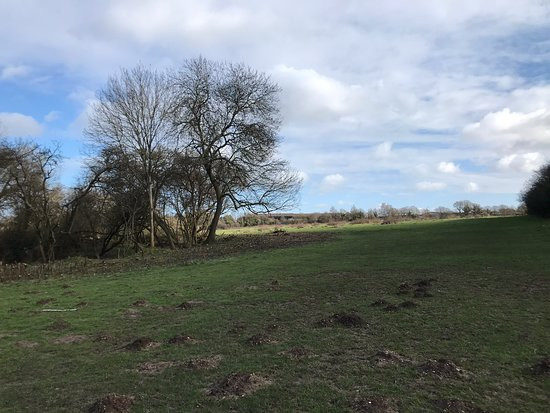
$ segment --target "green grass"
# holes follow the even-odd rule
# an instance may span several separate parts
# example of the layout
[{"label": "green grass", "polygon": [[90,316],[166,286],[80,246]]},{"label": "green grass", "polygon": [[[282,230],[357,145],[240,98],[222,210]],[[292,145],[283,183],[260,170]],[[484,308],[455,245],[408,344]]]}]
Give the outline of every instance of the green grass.
[{"label": "green grass", "polygon": [[[250,253],[188,266],[129,272],[110,276],[0,284],[0,412],[38,411],[69,412],[86,410],[96,398],[112,392],[137,396],[133,411],[219,411],[334,412],[351,411],[354,398],[380,395],[391,398],[403,412],[434,411],[433,399],[458,398],[494,412],[542,412],[549,407],[550,378],[530,375],[529,367],[550,352],[550,222],[521,217],[404,223],[395,225],[354,225],[334,230],[334,241],[297,248]],[[212,384],[232,372],[253,372],[270,379],[272,384],[240,399],[215,400],[204,393]],[[413,297],[394,294],[401,282],[436,277],[431,290],[434,297],[414,299],[420,306],[391,313],[369,305],[379,298],[396,304]],[[183,361],[208,355],[223,355],[219,368],[191,371],[176,366],[156,375],[139,374],[135,369],[143,361]],[[434,358],[448,358],[469,372],[466,378],[439,378],[421,373],[417,365]],[[368,324],[364,328],[316,327],[319,320],[344,311],[355,311]],[[394,350],[415,360],[412,364],[378,367],[370,356],[383,349]],[[156,349],[131,353],[120,348],[137,337],[149,337],[164,344]],[[252,335],[266,331],[273,324],[279,326],[270,334],[277,343],[251,347],[246,341]],[[137,319],[129,319],[123,314],[139,298],[150,302]],[[56,338],[68,334],[84,334],[91,339],[75,344],[53,344]],[[201,341],[175,347],[165,343],[170,337],[184,333]],[[295,347],[307,348],[310,356],[296,361],[281,353]],[[74,308],[82,300],[89,304],[72,313],[42,313],[41,308]],[[184,300],[204,300],[204,304],[188,310],[173,309]],[[61,319],[71,324],[66,331],[51,331],[48,326]],[[113,342],[94,342],[91,338],[100,333],[113,336]],[[23,340],[39,343],[35,348],[21,348],[15,344]],[[37,305],[38,299],[55,298],[51,304]],[[280,288],[270,288],[276,279]]]}]

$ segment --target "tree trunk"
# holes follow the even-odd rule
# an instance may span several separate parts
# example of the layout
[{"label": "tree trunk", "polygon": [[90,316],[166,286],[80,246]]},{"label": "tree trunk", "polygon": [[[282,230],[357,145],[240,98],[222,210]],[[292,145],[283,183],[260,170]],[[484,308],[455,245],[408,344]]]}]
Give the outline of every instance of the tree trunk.
[{"label": "tree trunk", "polygon": [[207,238],[205,242],[207,244],[213,243],[215,239],[218,223],[222,213],[223,209],[224,198],[218,198],[216,206],[216,208],[212,221],[209,228],[209,232]]},{"label": "tree trunk", "polygon": [[150,215],[150,247],[153,249],[155,246],[155,232],[154,213],[153,192],[153,185],[150,178],[149,177],[148,192],[149,199]]}]

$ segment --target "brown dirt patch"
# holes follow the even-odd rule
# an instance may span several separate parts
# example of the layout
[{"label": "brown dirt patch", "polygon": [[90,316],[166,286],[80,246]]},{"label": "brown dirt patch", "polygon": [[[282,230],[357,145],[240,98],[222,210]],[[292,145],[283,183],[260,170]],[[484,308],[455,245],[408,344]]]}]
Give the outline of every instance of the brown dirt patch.
[{"label": "brown dirt patch", "polygon": [[383,299],[380,299],[375,301],[369,306],[374,307],[381,307],[385,306],[389,304],[387,301]]},{"label": "brown dirt patch", "polygon": [[340,325],[344,327],[351,328],[356,328],[364,326],[365,324],[364,320],[360,316],[355,313],[345,313],[336,313],[329,317],[321,320],[317,322],[317,326],[322,327],[328,327],[336,325]]},{"label": "brown dirt patch", "polygon": [[408,364],[413,363],[411,359],[398,353],[394,351],[388,350],[382,350],[373,356],[375,360],[376,365],[379,367],[384,367],[389,365],[404,364]]},{"label": "brown dirt patch", "polygon": [[149,302],[147,300],[143,299],[140,299],[131,304],[135,307],[144,307],[149,305]]},{"label": "brown dirt patch", "polygon": [[160,362],[145,362],[138,365],[137,370],[138,373],[153,375],[162,373],[165,369],[179,365],[182,362],[170,361],[162,361]]},{"label": "brown dirt patch", "polygon": [[57,300],[54,298],[45,298],[38,300],[36,303],[36,305],[43,305],[51,303]]},{"label": "brown dirt patch", "polygon": [[70,334],[56,339],[55,341],[54,339],[54,344],[68,344],[79,343],[87,339],[87,336],[83,335],[78,335]]},{"label": "brown dirt patch", "polygon": [[184,364],[184,368],[191,370],[204,370],[216,368],[218,367],[223,357],[219,355],[214,355],[212,356],[199,358],[195,358],[188,361]]},{"label": "brown dirt patch", "polygon": [[113,394],[110,394],[105,397],[96,401],[88,410],[89,413],[125,413],[129,412],[135,400],[133,396]]},{"label": "brown dirt patch", "polygon": [[254,346],[256,346],[268,344],[273,344],[278,342],[268,335],[260,333],[253,336],[248,339],[247,340],[247,344]]},{"label": "brown dirt patch", "polygon": [[181,334],[183,335],[177,335],[172,337],[168,340],[168,344],[174,345],[189,344],[193,344],[198,342],[199,341],[190,336]]},{"label": "brown dirt patch", "polygon": [[127,350],[132,351],[138,351],[147,350],[159,347],[162,344],[149,338],[145,337],[146,338],[139,338],[130,343],[123,347]]},{"label": "brown dirt patch", "polygon": [[531,373],[538,376],[545,375],[549,375],[550,373],[550,357],[547,356],[536,363],[532,366],[531,367]]},{"label": "brown dirt patch", "polygon": [[62,331],[67,329],[71,327],[71,325],[66,321],[62,319],[60,319],[53,322],[47,328],[48,330],[55,331]]},{"label": "brown dirt patch", "polygon": [[17,341],[15,344],[17,347],[29,349],[29,348],[33,348],[38,346],[38,343],[36,342],[21,340],[22,341]]},{"label": "brown dirt patch", "polygon": [[352,409],[357,412],[374,413],[398,413],[398,410],[395,406],[395,402],[393,399],[383,396],[371,396],[373,397],[360,398],[356,398],[352,403]]},{"label": "brown dirt patch", "polygon": [[451,361],[444,359],[439,359],[435,360],[429,360],[425,363],[420,366],[421,371],[425,374],[430,374],[436,376],[440,378],[463,378],[467,377],[466,371]]},{"label": "brown dirt patch", "polygon": [[212,385],[212,387],[208,390],[207,394],[218,399],[237,398],[251,394],[258,390],[271,384],[270,380],[254,373],[234,373],[229,375]]},{"label": "brown dirt patch", "polygon": [[489,411],[480,408],[470,403],[455,399],[441,399],[434,402],[435,407],[438,409],[438,412],[445,413],[489,413]]}]

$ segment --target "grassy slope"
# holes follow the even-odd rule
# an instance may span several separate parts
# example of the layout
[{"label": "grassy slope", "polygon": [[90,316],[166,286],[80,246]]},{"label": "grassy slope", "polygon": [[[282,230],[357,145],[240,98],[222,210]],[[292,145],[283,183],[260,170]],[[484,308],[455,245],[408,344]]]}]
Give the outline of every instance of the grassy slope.
[{"label": "grassy slope", "polygon": [[[0,285],[0,411],[79,411],[104,394],[114,392],[139,396],[135,411],[290,411],[346,411],[356,396],[385,395],[395,399],[402,411],[431,411],[433,398],[460,398],[497,412],[542,412],[550,401],[550,379],[530,376],[528,367],[550,351],[550,222],[519,218],[500,218],[373,226],[351,226],[337,230],[338,240],[291,249],[254,253],[178,268],[166,268],[106,277],[19,283]],[[416,366],[376,367],[368,357],[382,349],[392,349],[421,362],[429,358],[447,357],[471,373],[467,379],[441,379],[420,374]],[[204,395],[204,389],[225,375],[236,371],[253,372],[269,377],[274,383],[250,396],[235,400],[214,400]],[[389,313],[369,305],[380,297],[397,304],[407,298],[394,294],[400,282],[431,277],[437,278],[432,289],[435,297],[417,299],[418,308]],[[175,367],[155,376],[146,376],[134,371],[142,361],[187,360],[194,356],[223,355],[219,368],[194,372]],[[202,340],[199,344],[168,346],[131,354],[119,347],[143,335],[161,341],[181,332]],[[333,313],[355,309],[369,325],[365,328],[315,327],[317,321]],[[99,333],[115,336],[115,343],[87,341],[76,344],[55,345],[52,341],[68,332],[92,337]],[[69,314],[41,313],[37,300],[51,297],[57,300],[45,307],[68,308],[85,299],[89,305]],[[253,347],[245,340],[274,324],[279,327],[271,334],[279,343]],[[143,298],[152,304],[141,309],[141,317],[132,321],[123,315],[135,300]],[[312,356],[296,362],[279,353],[297,346],[308,348]],[[184,300],[205,300],[205,305],[186,311],[172,309]],[[61,318],[72,326],[64,332],[47,330],[50,323]],[[14,344],[22,339],[39,343],[34,349],[19,348]],[[273,280],[279,281],[279,291],[269,290]]]}]

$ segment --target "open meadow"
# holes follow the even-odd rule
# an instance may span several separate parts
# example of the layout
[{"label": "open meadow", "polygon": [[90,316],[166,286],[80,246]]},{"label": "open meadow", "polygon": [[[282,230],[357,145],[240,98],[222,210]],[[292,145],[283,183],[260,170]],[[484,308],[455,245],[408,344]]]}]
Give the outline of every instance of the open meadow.
[{"label": "open meadow", "polygon": [[[524,217],[400,223],[392,225],[349,225],[337,228],[314,228],[329,235],[319,241],[283,248],[235,253],[186,265],[176,265],[95,276],[72,276],[0,284],[0,412],[149,411],[268,412],[544,412],[550,404],[550,221]],[[266,237],[286,237],[284,233],[273,234],[265,230]]]}]

